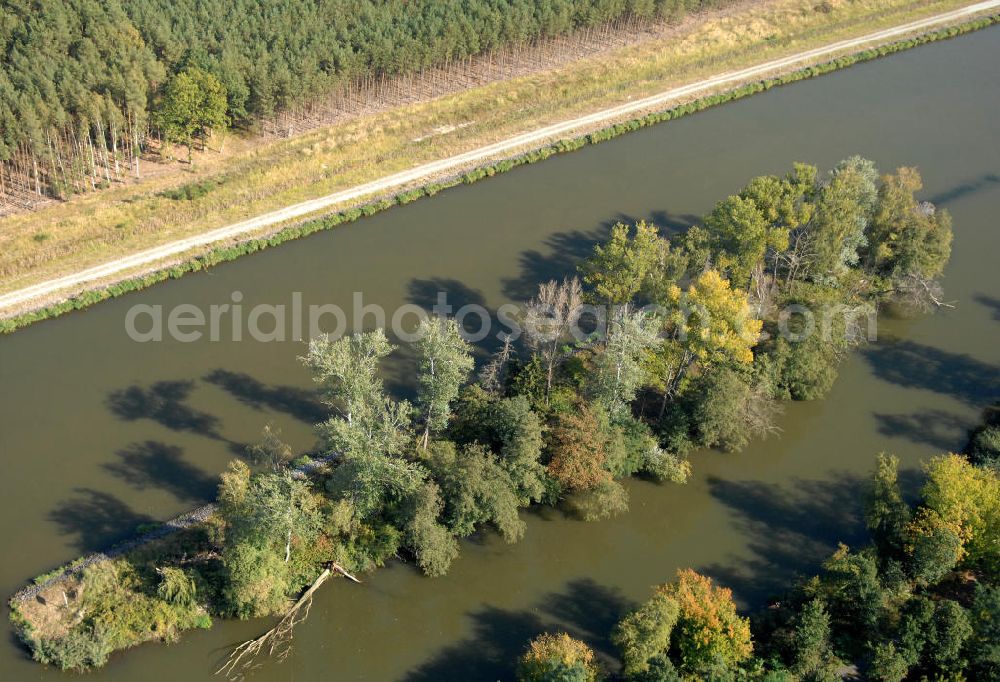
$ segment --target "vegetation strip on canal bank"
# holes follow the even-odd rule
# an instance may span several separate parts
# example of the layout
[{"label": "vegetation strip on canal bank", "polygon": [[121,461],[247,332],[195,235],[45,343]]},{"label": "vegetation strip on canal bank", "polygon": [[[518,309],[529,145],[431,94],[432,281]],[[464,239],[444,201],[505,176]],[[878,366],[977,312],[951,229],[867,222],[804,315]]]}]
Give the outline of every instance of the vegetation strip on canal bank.
[{"label": "vegetation strip on canal bank", "polygon": [[[989,26],[1000,20],[1000,16],[992,15],[866,50],[762,80],[748,83],[733,90],[707,96],[692,102],[599,129],[586,135],[558,141],[530,151],[408,190],[393,196],[301,224],[283,228],[274,234],[216,248],[179,263],[82,293],[67,300],[0,320],[0,332],[7,333],[32,323],[86,307],[100,301],[143,288],[160,281],[203,269],[282,242],[334,227],[380,211],[397,204],[403,204],[458,184],[471,182],[561,153],[613,138],[621,134],[762,91],[774,86],[797,81],[929,42],[951,37]],[[777,68],[845,49],[850,44],[859,44],[906,33],[934,24],[1000,7],[1000,0],[991,0],[892,29],[828,46],[684,87],[544,129],[409,171],[357,188],[300,204],[281,211],[157,249],[105,266],[74,276],[0,296],[0,306],[10,307],[68,285],[67,280],[90,280],[108,268],[106,275],[187,251],[192,248],[260,229],[263,225],[284,222],[296,216],[320,210],[323,206],[378,192],[378,187],[393,188],[432,174],[446,174],[448,170],[460,168],[472,159],[493,156],[526,144],[537,136],[542,139],[587,126],[589,121],[595,122],[654,107],[656,103],[711,89],[721,84],[747,79],[752,73],[772,71]]]}]

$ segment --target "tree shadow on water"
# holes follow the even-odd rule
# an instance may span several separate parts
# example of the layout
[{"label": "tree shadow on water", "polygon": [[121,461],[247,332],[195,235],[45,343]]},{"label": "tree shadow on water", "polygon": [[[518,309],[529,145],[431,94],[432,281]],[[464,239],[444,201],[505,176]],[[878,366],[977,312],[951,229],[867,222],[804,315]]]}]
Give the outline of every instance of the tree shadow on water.
[{"label": "tree shadow on water", "polygon": [[966,354],[953,353],[934,347],[907,340],[888,340],[862,350],[863,355],[878,378],[903,387],[928,390],[949,396],[966,404],[976,406],[986,404],[1000,393],[1000,370],[997,366],[982,362]]},{"label": "tree shadow on water", "polygon": [[389,395],[398,400],[406,399],[412,402],[416,399],[416,392],[418,365],[417,350],[415,344],[400,342],[393,338],[391,340],[397,347],[390,356],[388,361],[383,363],[381,372],[386,389]]},{"label": "tree shadow on water", "polygon": [[644,219],[659,227],[664,235],[671,239],[683,233],[701,221],[701,217],[693,214],[677,214],[664,210],[657,210],[652,212]]},{"label": "tree shadow on water", "polygon": [[[441,302],[448,307],[443,312],[449,317],[455,319],[461,313],[462,330],[471,338],[477,338],[482,335],[483,325],[486,324],[486,337],[474,345],[474,353],[481,358],[493,352],[499,344],[496,336],[500,329],[493,326],[497,323],[496,311],[488,308],[482,292],[454,279],[446,278],[433,278],[429,279],[412,279],[408,286],[408,301],[424,309],[430,314],[434,314],[433,308]],[[485,312],[489,315],[489,320],[483,320],[475,308]],[[463,311],[468,306],[472,308]]]},{"label": "tree shadow on water", "polygon": [[470,616],[473,622],[474,634],[467,639],[444,648],[428,661],[401,678],[407,682],[439,682],[448,681],[513,679],[517,660],[529,640],[545,631],[545,627],[538,615],[525,611],[507,611],[493,607],[486,607]]},{"label": "tree shadow on water", "polygon": [[577,274],[577,265],[592,254],[594,244],[606,239],[614,221],[591,231],[576,230],[554,234],[545,239],[546,253],[536,250],[527,250],[520,255],[520,275],[503,281],[503,294],[513,301],[527,301],[537,294],[539,284],[552,279],[559,279]]},{"label": "tree shadow on water", "polygon": [[310,425],[325,419],[328,415],[328,411],[320,401],[314,391],[292,386],[269,386],[245,373],[231,371],[219,368],[205,375],[202,380],[225,390],[243,404],[257,410],[269,409],[278,412],[283,412]]},{"label": "tree shadow on water", "polygon": [[990,310],[992,314],[992,319],[996,321],[1000,321],[1000,298],[995,297],[984,293],[979,293],[973,296],[973,298],[976,302]]},{"label": "tree shadow on water", "polygon": [[987,173],[975,179],[965,182],[938,194],[928,200],[935,205],[944,206],[958,199],[983,191],[993,188],[1000,184],[1000,175],[993,173]]},{"label": "tree shadow on water", "polygon": [[486,302],[482,293],[458,280],[450,278],[440,278],[418,279],[414,278],[408,285],[408,301],[430,311],[438,302],[440,294],[446,294],[445,303],[452,307],[452,314],[464,305],[474,305],[485,306]]},{"label": "tree shadow on water", "polygon": [[209,475],[184,460],[182,448],[151,440],[140,443],[135,443],[117,453],[119,461],[103,465],[110,473],[140,490],[158,488],[166,490],[182,501],[199,502],[211,500],[214,496],[218,478]]},{"label": "tree shadow on water", "polygon": [[74,498],[61,503],[49,513],[49,519],[59,526],[60,534],[75,536],[74,544],[81,551],[86,552],[106,549],[111,545],[135,534],[139,525],[153,523],[154,519],[147,515],[135,512],[131,507],[109,493],[88,488],[76,488],[74,492]]},{"label": "tree shadow on water", "polygon": [[[425,309],[430,314],[434,314],[433,309],[439,302],[440,294],[445,294],[443,302],[451,308],[444,311],[447,316],[456,318],[461,314],[462,329],[472,344],[471,350],[476,361],[481,364],[501,347],[501,335],[510,331],[509,327],[500,323],[496,309],[488,307],[482,293],[457,280],[444,278],[414,279],[409,284],[408,301]],[[396,374],[389,381],[397,390],[412,391],[417,362],[416,356],[412,348],[406,349],[412,344],[400,343],[402,352],[396,350]],[[484,311],[488,318],[481,317]]]},{"label": "tree shadow on water", "polygon": [[874,413],[879,432],[886,436],[905,438],[915,443],[928,444],[941,451],[955,451],[962,448],[968,438],[968,434],[971,424],[960,416],[942,409],[927,409],[908,414],[896,414]]},{"label": "tree shadow on water", "polygon": [[[732,590],[742,606],[754,609],[764,605],[767,599],[786,591],[798,577],[815,574],[840,541],[854,548],[864,545],[869,540],[863,519],[868,479],[841,472],[830,479],[818,480],[795,479],[791,483],[782,485],[753,481],[734,481],[713,477],[708,480],[710,494],[728,507],[735,518],[739,536],[746,538],[752,555],[749,559],[740,555],[725,563],[716,563],[699,569]],[[905,497],[912,500],[919,485],[919,473],[905,468],[900,473],[900,486]]]},{"label": "tree shadow on water", "polygon": [[610,640],[610,635],[617,622],[637,605],[626,599],[618,589],[602,585],[588,577],[569,582],[563,590],[551,593],[541,600],[540,609],[556,622],[557,629],[565,630],[575,637],[588,643],[598,654],[607,659],[615,659],[616,651]]},{"label": "tree shadow on water", "polygon": [[690,214],[672,213],[663,209],[653,211],[645,216],[619,213],[603,221],[593,230],[576,230],[552,234],[544,240],[545,252],[537,250],[526,250],[520,257],[520,274],[516,277],[504,280],[503,287],[504,295],[515,301],[527,301],[536,295],[540,282],[572,276],[578,273],[578,265],[592,255],[595,244],[608,240],[614,225],[618,223],[632,225],[641,220],[652,223],[661,229],[661,233],[671,239],[699,222],[700,217]]},{"label": "tree shadow on water", "polygon": [[142,419],[150,419],[171,430],[191,432],[215,439],[222,439],[217,430],[219,422],[217,418],[205,412],[197,410],[185,404],[195,384],[191,381],[178,380],[155,382],[147,388],[137,385],[111,392],[107,399],[107,404],[112,413],[126,421],[134,421]]},{"label": "tree shadow on water", "polygon": [[530,640],[545,632],[566,632],[590,645],[611,668],[616,667],[609,635],[615,623],[635,605],[628,602],[615,590],[600,585],[589,579],[570,581],[563,590],[544,595],[532,609],[516,611],[487,607],[468,615],[473,624],[473,635],[442,649],[426,662],[402,678],[407,682],[423,682],[514,679],[518,659],[525,650]]}]

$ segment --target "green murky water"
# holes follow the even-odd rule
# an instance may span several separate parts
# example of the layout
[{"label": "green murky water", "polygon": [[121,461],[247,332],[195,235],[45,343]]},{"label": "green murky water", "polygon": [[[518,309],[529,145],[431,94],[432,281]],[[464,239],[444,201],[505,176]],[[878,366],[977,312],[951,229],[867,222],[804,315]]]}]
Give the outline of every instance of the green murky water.
[{"label": "green murky water", "polygon": [[[780,421],[782,434],[736,455],[697,453],[693,481],[685,487],[631,483],[632,511],[618,519],[596,524],[577,523],[549,510],[529,514],[526,540],[512,547],[490,537],[467,543],[447,578],[427,580],[406,565],[393,565],[356,586],[339,581],[323,589],[288,661],[259,670],[255,679],[487,680],[511,678],[511,663],[529,638],[544,628],[563,627],[608,653],[607,631],[623,610],[684,565],[709,573],[730,586],[745,605],[758,604],[771,587],[814,565],[839,540],[859,537],[860,482],[880,449],[896,452],[913,474],[922,457],[961,446],[981,407],[1000,395],[1000,121],[1000,29],[995,28],[780,89],[466,187],[342,228],[0,338],[0,547],[0,591],[11,593],[32,575],[132,533],[138,524],[171,516],[209,498],[224,463],[270,421],[299,449],[313,445],[310,425],[319,415],[307,372],[296,362],[301,343],[134,343],[125,335],[124,314],[133,304],[226,303],[237,289],[245,303],[290,303],[292,292],[302,292],[305,303],[349,303],[354,290],[390,310],[405,302],[432,303],[437,290],[450,291],[451,301],[494,305],[527,297],[539,279],[565,273],[616,220],[645,218],[680,229],[755,174],[784,171],[796,159],[826,167],[855,152],[874,158],[883,169],[915,164],[925,174],[925,196],[954,213],[955,251],[944,285],[957,307],[921,320],[880,320],[880,342],[850,358],[828,401],[790,405]],[[115,659],[93,679],[207,680],[228,645],[261,631],[263,623],[225,623],[170,646],[146,646]],[[7,636],[0,646],[0,679],[56,678],[57,674],[30,662],[5,625]],[[406,359],[390,371],[392,387],[406,391]]]}]

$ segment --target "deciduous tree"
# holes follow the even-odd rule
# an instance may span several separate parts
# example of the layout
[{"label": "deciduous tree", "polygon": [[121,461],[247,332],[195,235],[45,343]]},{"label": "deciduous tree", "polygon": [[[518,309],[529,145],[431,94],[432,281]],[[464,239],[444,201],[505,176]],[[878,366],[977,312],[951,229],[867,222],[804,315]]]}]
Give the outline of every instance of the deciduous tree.
[{"label": "deciduous tree", "polygon": [[695,675],[709,671],[731,670],[751,657],[753,650],[751,640],[749,620],[738,615],[729,589],[715,586],[710,578],[701,575],[690,569],[679,570],[676,581],[657,588],[659,593],[676,601],[679,610],[673,638],[676,647],[679,667],[682,672]]},{"label": "deciduous tree", "polygon": [[605,467],[604,437],[599,431],[597,418],[592,409],[585,404],[579,406],[576,411],[557,415],[548,435],[550,458],[547,467],[549,475],[556,479],[564,490],[572,492],[591,489],[611,478]]},{"label": "deciduous tree", "polygon": [[358,333],[335,341],[324,337],[310,341],[307,355],[301,359],[313,372],[315,382],[322,384],[324,402],[336,411],[336,416],[317,427],[329,448],[347,457],[354,455],[366,457],[374,453],[389,455],[399,454],[410,439],[411,407],[406,401],[396,402],[386,396],[379,368],[380,362],[394,350],[381,329],[365,333]]},{"label": "deciduous tree", "polygon": [[909,556],[910,572],[915,579],[925,584],[933,585],[937,583],[955,568],[965,554],[961,537],[962,530],[960,524],[946,521],[937,511],[924,507],[919,509],[916,515],[906,528],[906,549]]},{"label": "deciduous tree", "polygon": [[597,682],[602,675],[595,658],[594,652],[584,643],[571,637],[567,633],[551,634],[546,633],[533,640],[519,662],[517,676],[518,682]]},{"label": "deciduous tree", "polygon": [[793,669],[798,675],[818,677],[830,671],[832,661],[831,628],[830,617],[822,600],[815,598],[805,603],[796,617],[792,639],[793,657]]},{"label": "deciduous tree", "polygon": [[629,677],[649,670],[651,660],[659,656],[667,657],[670,649],[671,635],[679,616],[680,608],[674,597],[657,590],[653,597],[622,619],[617,625],[612,635],[612,640],[621,654],[624,674]]},{"label": "deciduous tree", "polygon": [[528,303],[524,321],[525,338],[528,346],[539,360],[545,371],[545,389],[546,405],[551,392],[556,370],[561,362],[570,354],[570,345],[574,340],[572,333],[574,326],[578,324],[582,305],[582,291],[579,278],[565,278],[561,284],[555,280],[540,284],[537,297]]},{"label": "deciduous tree", "polygon": [[778,430],[774,423],[779,408],[761,386],[752,386],[736,371],[724,366],[711,369],[689,389],[694,395],[691,399],[691,426],[699,444],[708,447],[718,447],[727,451],[740,451],[754,438],[762,438],[774,433]]},{"label": "deciduous tree", "polygon": [[866,523],[882,556],[897,557],[902,556],[904,545],[906,541],[906,527],[910,520],[910,508],[903,500],[898,483],[898,457],[882,453],[878,455],[876,471],[871,484],[866,514]]},{"label": "deciduous tree", "polygon": [[685,292],[674,286],[669,297],[674,307],[666,321],[666,338],[655,355],[659,356],[650,366],[657,374],[657,382],[663,389],[662,415],[668,403],[683,385],[691,368],[697,364],[704,372],[714,364],[747,365],[753,362],[753,351],[762,327],[762,322],[753,317],[746,294],[731,289],[729,283],[713,270],[708,270],[697,277]]},{"label": "deciduous tree", "polygon": [[884,176],[878,198],[878,203],[867,234],[866,262],[869,268],[884,278],[887,283],[887,290],[906,302],[921,307],[944,305],[937,281],[950,257],[952,236],[951,218],[947,211],[939,210],[929,202],[918,202],[914,194],[922,188],[922,180],[916,168],[898,168],[897,174]]},{"label": "deciduous tree", "polygon": [[474,365],[468,344],[462,337],[456,320],[427,319],[422,321],[418,329],[417,351],[418,355],[418,404],[422,413],[424,424],[423,445],[426,450],[432,432],[437,433],[446,428],[451,411],[451,403],[458,395],[460,387],[467,379]]},{"label": "deciduous tree", "polygon": [[993,470],[974,466],[962,455],[949,454],[945,456],[932,458],[926,466],[927,482],[923,490],[924,506],[938,513],[943,522],[957,529],[967,556],[965,560],[996,575],[1000,572],[1000,476]]},{"label": "deciduous tree", "polygon": [[620,222],[613,225],[610,239],[606,243],[595,246],[593,255],[580,266],[585,282],[590,288],[594,302],[606,304],[628,304],[643,288],[652,284],[659,268],[663,265],[668,243],[661,237],[655,225],[641,221],[636,223],[634,236],[629,225]]},{"label": "deciduous tree", "polygon": [[595,363],[596,369],[592,389],[595,398],[614,419],[630,416],[631,405],[637,391],[646,381],[645,360],[646,354],[654,350],[660,343],[658,336],[660,321],[649,313],[631,310],[627,305],[616,311],[609,323],[605,342],[596,355]]},{"label": "deciduous tree", "polygon": [[808,244],[808,266],[805,271],[813,280],[825,283],[834,283],[859,262],[859,250],[867,244],[866,234],[876,205],[878,172],[871,161],[855,156],[843,161],[831,172],[829,180],[819,190],[812,219],[807,228],[805,238]]},{"label": "deciduous tree", "polygon": [[321,337],[310,341],[307,355],[300,359],[313,371],[314,380],[322,386],[324,401],[341,415],[348,423],[378,411],[384,394],[383,384],[380,372],[380,362],[394,350],[381,328],[365,333],[357,333],[337,340]]},{"label": "deciduous tree", "polygon": [[165,86],[160,103],[155,114],[157,125],[167,140],[187,146],[188,152],[188,163],[192,161],[192,147],[196,139],[205,140],[212,130],[221,129],[228,125],[226,91],[215,76],[197,67],[190,66],[172,77]]},{"label": "deciduous tree", "polygon": [[444,518],[447,525],[455,534],[465,537],[471,534],[484,524],[493,524],[507,542],[515,542],[523,536],[525,525],[518,515],[519,501],[514,484],[505,468],[500,464],[495,456],[480,444],[466,445],[458,452],[452,442],[434,442],[430,450],[428,463],[441,487],[445,501]]},{"label": "deciduous tree", "polygon": [[459,552],[458,542],[450,530],[439,520],[445,504],[440,495],[440,489],[434,481],[427,481],[414,493],[408,502],[407,519],[405,529],[407,543],[413,550],[417,563],[426,575],[433,576],[444,575]]}]

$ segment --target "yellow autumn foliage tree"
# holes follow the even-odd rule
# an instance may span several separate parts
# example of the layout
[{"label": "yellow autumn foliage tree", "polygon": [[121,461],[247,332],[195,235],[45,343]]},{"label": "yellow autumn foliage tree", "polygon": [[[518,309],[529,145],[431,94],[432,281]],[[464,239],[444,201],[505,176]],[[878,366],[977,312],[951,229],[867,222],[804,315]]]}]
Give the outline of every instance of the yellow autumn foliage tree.
[{"label": "yellow autumn foliage tree", "polygon": [[754,360],[753,350],[762,329],[762,321],[754,317],[746,293],[731,288],[730,283],[715,270],[707,270],[691,283],[686,293],[674,284],[668,291],[668,302],[672,309],[665,322],[670,336],[661,346],[648,365],[658,387],[662,387],[666,397],[672,396],[680,386],[690,368],[697,364],[703,367],[717,363],[750,364]]},{"label": "yellow autumn foliage tree", "polygon": [[570,679],[582,682],[595,682],[601,678],[601,671],[595,660],[595,654],[586,644],[571,637],[566,633],[551,634],[545,633],[534,639],[520,661],[518,669],[518,682],[553,682]]},{"label": "yellow autumn foliage tree", "polygon": [[658,587],[656,592],[673,600],[678,604],[678,617],[673,633],[673,640],[677,649],[681,671],[696,674],[720,663],[733,667],[750,658],[753,652],[749,619],[738,616],[731,589],[714,586],[711,578],[699,574],[691,569],[678,570],[677,581]]},{"label": "yellow autumn foliage tree", "polygon": [[923,491],[925,506],[938,514],[941,522],[955,529],[962,543],[963,552],[967,561],[993,571],[1000,570],[1000,478],[995,470],[975,466],[962,455],[950,454],[933,458],[925,467],[928,479]]}]

